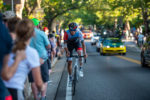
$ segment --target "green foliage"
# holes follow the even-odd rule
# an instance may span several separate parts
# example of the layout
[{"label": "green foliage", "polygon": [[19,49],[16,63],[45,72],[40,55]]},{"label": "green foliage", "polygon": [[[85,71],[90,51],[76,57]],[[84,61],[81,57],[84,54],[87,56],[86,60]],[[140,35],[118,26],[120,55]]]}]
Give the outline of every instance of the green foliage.
[{"label": "green foliage", "polygon": [[[104,26],[108,28],[113,28],[115,23],[116,18],[118,21],[118,25],[124,24],[127,21],[129,21],[131,25],[131,26],[135,26],[137,27],[142,24],[143,24],[143,20],[146,15],[145,14],[146,11],[149,17],[150,15],[150,0],[42,0],[41,7],[42,8],[44,9],[44,14],[38,13],[36,13],[36,17],[37,17],[42,20],[44,25],[47,26],[48,24],[49,28],[50,28],[53,22],[57,20],[58,21],[62,23],[63,27],[65,27],[71,22],[76,22],[83,25],[91,25]],[[36,7],[37,0],[27,0],[25,1],[29,1],[25,3],[27,4],[24,9],[23,13],[24,17],[32,18],[33,17],[35,12],[31,11]],[[3,11],[12,9],[10,5],[6,6],[2,5],[2,0],[0,0],[0,9],[4,10]],[[45,16],[44,18],[42,17]]]},{"label": "green foliage", "polygon": [[3,0],[0,0],[0,11],[2,12],[6,11],[11,10],[11,5],[7,5],[3,3]]},{"label": "green foliage", "polygon": [[46,15],[45,18],[46,21],[43,22],[48,22],[48,26],[51,27],[51,25],[55,19],[62,17],[64,14],[68,13],[73,10],[79,9],[84,6],[88,3],[88,0],[43,0],[42,4],[42,8],[44,8],[44,11]]},{"label": "green foliage", "polygon": [[0,11],[3,7],[3,2],[4,1],[0,0]]}]

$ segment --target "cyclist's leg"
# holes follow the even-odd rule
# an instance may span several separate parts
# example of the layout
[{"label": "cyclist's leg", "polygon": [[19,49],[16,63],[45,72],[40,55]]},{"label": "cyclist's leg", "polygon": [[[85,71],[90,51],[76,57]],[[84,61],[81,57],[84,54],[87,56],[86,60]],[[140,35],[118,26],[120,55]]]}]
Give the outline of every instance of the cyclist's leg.
[{"label": "cyclist's leg", "polygon": [[[77,50],[78,55],[81,56],[83,55],[83,52],[81,47],[80,46]],[[83,58],[79,57],[80,67],[82,66],[82,59]]]},{"label": "cyclist's leg", "polygon": [[[68,60],[68,71],[69,75],[72,75],[72,60]],[[69,57],[69,59],[70,59],[70,58]]]},{"label": "cyclist's leg", "polygon": [[[75,46],[75,48],[79,56],[81,56],[83,55],[83,52],[81,43],[78,41],[78,42]],[[80,66],[81,68],[82,66],[82,58],[81,57],[79,58]]]},{"label": "cyclist's leg", "polygon": [[71,82],[72,80],[72,56],[71,58],[73,50],[74,49],[69,49],[70,55],[71,56],[67,58],[68,63],[68,67],[67,65],[69,76]]},{"label": "cyclist's leg", "polygon": [[[83,52],[82,48],[80,43],[79,42],[76,46],[76,49],[79,56],[82,56]],[[82,61],[82,57],[80,57],[79,60],[80,66],[79,71],[80,77],[81,77],[85,76],[83,74],[83,70],[82,63],[83,65]]]}]

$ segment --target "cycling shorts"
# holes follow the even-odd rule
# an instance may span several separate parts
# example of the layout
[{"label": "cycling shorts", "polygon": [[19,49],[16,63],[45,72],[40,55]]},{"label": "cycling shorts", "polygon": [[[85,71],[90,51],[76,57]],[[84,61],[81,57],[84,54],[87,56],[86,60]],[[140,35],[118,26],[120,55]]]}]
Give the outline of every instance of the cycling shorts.
[{"label": "cycling shorts", "polygon": [[82,48],[81,43],[77,42],[78,43],[68,44],[67,43],[67,47],[70,53],[70,57],[67,58],[68,61],[72,61],[72,57],[74,49],[77,51],[80,50],[82,51]]}]

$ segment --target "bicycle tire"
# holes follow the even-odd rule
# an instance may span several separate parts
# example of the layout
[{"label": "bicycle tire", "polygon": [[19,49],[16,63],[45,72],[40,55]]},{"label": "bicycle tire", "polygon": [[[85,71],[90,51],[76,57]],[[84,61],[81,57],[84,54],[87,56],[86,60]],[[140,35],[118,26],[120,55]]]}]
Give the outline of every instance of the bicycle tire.
[{"label": "bicycle tire", "polygon": [[74,97],[76,89],[77,76],[77,67],[75,67],[74,72],[73,80],[72,85],[72,94]]}]

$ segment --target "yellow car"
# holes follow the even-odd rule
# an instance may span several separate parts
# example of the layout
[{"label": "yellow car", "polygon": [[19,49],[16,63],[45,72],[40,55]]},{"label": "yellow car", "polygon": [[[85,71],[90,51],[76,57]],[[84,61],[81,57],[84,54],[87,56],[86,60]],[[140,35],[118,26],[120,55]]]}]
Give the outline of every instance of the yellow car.
[{"label": "yellow car", "polygon": [[108,53],[111,54],[118,53],[119,54],[126,55],[126,46],[122,43],[124,42],[120,42],[122,41],[118,38],[105,38],[100,48],[100,55],[104,55]]}]

